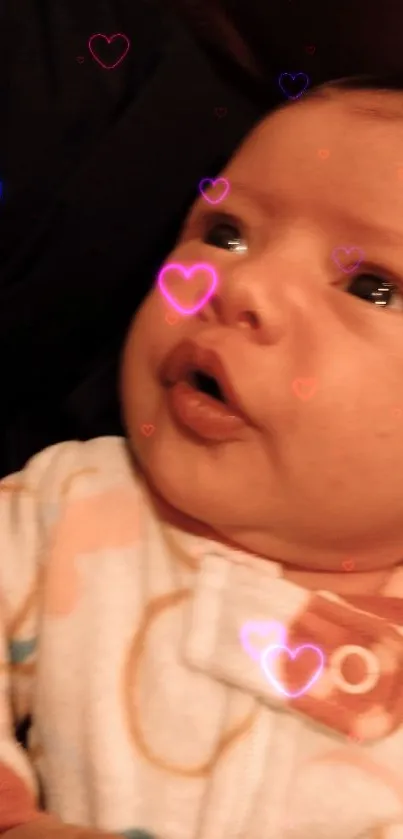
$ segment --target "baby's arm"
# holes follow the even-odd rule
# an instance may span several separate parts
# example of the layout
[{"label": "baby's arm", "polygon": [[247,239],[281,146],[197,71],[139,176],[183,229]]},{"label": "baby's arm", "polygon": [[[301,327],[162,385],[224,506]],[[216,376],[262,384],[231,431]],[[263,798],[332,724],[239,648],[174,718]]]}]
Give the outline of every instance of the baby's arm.
[{"label": "baby's arm", "polygon": [[0,659],[1,663],[0,680],[0,836],[9,839],[94,839],[101,836],[101,831],[64,824],[57,818],[40,810],[37,805],[35,791],[36,786],[34,774],[26,753],[14,738],[9,701],[10,692],[9,679],[9,665],[7,661],[6,635],[3,624],[4,609],[0,608]]},{"label": "baby's arm", "polygon": [[27,753],[14,737],[14,724],[31,712],[30,698],[34,693],[36,658],[35,638],[38,626],[41,582],[41,564],[47,539],[49,512],[57,501],[57,488],[63,484],[63,475],[76,472],[76,465],[80,458],[80,442],[51,447],[33,458],[21,472],[0,481],[0,836],[9,839],[92,839],[110,835],[95,829],[64,824],[56,816],[43,812],[38,804],[39,792],[36,774]]}]

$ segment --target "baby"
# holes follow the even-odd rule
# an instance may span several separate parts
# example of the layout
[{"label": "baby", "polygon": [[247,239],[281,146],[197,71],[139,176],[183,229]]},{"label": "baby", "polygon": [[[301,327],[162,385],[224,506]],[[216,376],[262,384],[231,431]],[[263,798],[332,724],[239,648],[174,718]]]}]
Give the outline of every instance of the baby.
[{"label": "baby", "polygon": [[[225,169],[223,179],[198,199],[162,272],[134,320],[123,354],[121,392],[127,437],[62,443],[37,454],[21,472],[0,482],[1,689],[0,694],[0,828],[11,839],[94,839],[106,833],[137,839],[403,839],[403,102],[400,91],[367,89],[359,83],[328,85],[280,108],[257,127]],[[13,730],[30,716],[28,752],[18,744]],[[227,181],[227,195],[218,201],[217,190]]]}]

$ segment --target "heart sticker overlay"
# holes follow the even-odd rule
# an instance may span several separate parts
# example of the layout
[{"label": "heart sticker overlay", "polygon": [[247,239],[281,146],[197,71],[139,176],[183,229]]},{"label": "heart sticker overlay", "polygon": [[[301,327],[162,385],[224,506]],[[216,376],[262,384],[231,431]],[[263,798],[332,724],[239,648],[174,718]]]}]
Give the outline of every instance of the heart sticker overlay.
[{"label": "heart sticker overlay", "polygon": [[363,742],[363,738],[359,736],[354,734],[350,734],[349,737],[349,739],[355,743],[359,743]]},{"label": "heart sticker overlay", "polygon": [[[211,204],[217,204],[225,198],[228,193],[229,189],[229,183],[227,179],[223,178],[218,178],[215,180],[209,178],[205,178],[200,182],[199,186],[199,190],[202,196]],[[205,184],[210,184],[215,188],[219,183],[221,187],[222,194],[215,199],[211,198],[205,191]]]},{"label": "heart sticker overlay", "polygon": [[[297,698],[308,691],[319,678],[323,670],[324,664],[324,657],[322,651],[316,646],[310,644],[306,644],[297,648],[293,651],[284,645],[276,645],[270,646],[262,653],[261,660],[261,666],[266,677],[272,686],[280,693],[288,698]],[[305,649],[310,649],[314,651],[319,660],[317,667],[313,674],[304,687],[295,692],[289,692],[284,687],[272,673],[274,659],[280,655],[285,653],[294,661]]]},{"label": "heart sticker overlay", "polygon": [[[91,36],[88,43],[88,47],[92,56],[102,68],[107,69],[113,69],[121,63],[127,54],[130,48],[130,42],[127,36],[121,33],[118,33],[109,37],[100,33],[98,33]],[[121,52],[120,57],[113,63],[105,63],[95,52],[95,39],[102,39],[107,42],[108,47],[117,39],[121,39],[126,44],[126,48],[124,50],[124,43],[121,44],[121,48],[117,53]],[[98,40],[98,50],[101,45]],[[112,56],[111,61],[115,60]],[[115,58],[116,56],[116,49],[115,51]]]},{"label": "heart sticker overlay", "polygon": [[165,319],[168,324],[173,325],[179,320],[178,314],[174,312],[169,312],[165,314]]},{"label": "heart sticker overlay", "polygon": [[[295,100],[301,96],[309,85],[309,79],[307,75],[301,71],[295,74],[287,73],[282,73],[279,77],[279,85],[283,93],[290,99]],[[291,80],[294,86],[290,86],[290,81]]]},{"label": "heart sticker overlay", "polygon": [[225,117],[227,114],[227,108],[222,106],[218,106],[220,107],[216,107],[214,111],[215,115],[221,118]]},{"label": "heart sticker overlay", "polygon": [[342,566],[343,570],[348,571],[346,572],[354,570],[355,566],[355,564],[354,560],[349,559],[342,561]]},{"label": "heart sticker overlay", "polygon": [[[158,285],[162,293],[168,301],[180,314],[187,315],[194,314],[202,308],[212,295],[218,283],[217,275],[212,266],[203,263],[199,263],[187,268],[179,264],[173,263],[169,263],[163,267],[158,276]],[[195,305],[190,308],[184,307],[178,303],[176,299],[172,296],[166,287],[165,282],[165,277],[167,273],[172,271],[183,274],[185,281],[189,281],[196,272],[206,272],[209,276],[209,288],[202,298]]]},{"label": "heart sticker overlay", "polygon": [[151,436],[154,432],[155,430],[155,426],[151,424],[142,424],[141,429],[142,433],[147,437]]},{"label": "heart sticker overlay", "polygon": [[84,61],[84,56],[78,56],[76,59],[79,64],[82,64]]},{"label": "heart sticker overlay", "polygon": [[319,149],[318,152],[318,156],[322,159],[326,159],[329,157],[330,153],[331,152],[327,149]]},{"label": "heart sticker overlay", "polygon": [[262,652],[254,647],[250,640],[251,635],[258,636],[266,641],[272,636],[271,640],[276,643],[283,645],[286,640],[286,631],[283,625],[275,621],[248,621],[242,626],[240,634],[241,643],[249,656],[255,661],[260,664]]},{"label": "heart sticker overlay", "polygon": [[317,387],[317,382],[315,378],[296,378],[292,383],[292,388],[294,392],[298,397],[304,401],[306,401],[311,398],[316,391]]},{"label": "heart sticker overlay", "polygon": [[312,55],[315,53],[316,49],[317,48],[313,45],[310,45],[306,47],[306,50],[307,54]]},{"label": "heart sticker overlay", "polygon": [[[336,248],[333,250],[332,257],[333,260],[340,269],[345,273],[351,273],[360,265],[364,258],[364,252],[359,248],[353,246],[349,248],[341,247]],[[356,260],[352,264],[350,263],[346,268],[340,261],[339,255],[345,254],[347,256],[354,253],[356,257],[352,257]]]}]

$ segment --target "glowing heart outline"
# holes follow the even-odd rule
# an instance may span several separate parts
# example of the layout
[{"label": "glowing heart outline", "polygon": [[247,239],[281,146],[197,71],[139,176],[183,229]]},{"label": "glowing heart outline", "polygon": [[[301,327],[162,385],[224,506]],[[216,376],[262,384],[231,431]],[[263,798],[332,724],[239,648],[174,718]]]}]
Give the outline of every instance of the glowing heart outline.
[{"label": "glowing heart outline", "polygon": [[[294,74],[287,72],[281,73],[279,77],[278,81],[280,88],[286,97],[292,100],[298,99],[305,91],[308,86],[310,81],[308,75],[305,73],[300,71]],[[294,96],[288,93],[286,89],[285,90],[282,83],[283,77],[289,76],[292,80],[294,82],[297,77],[301,76],[305,77],[306,81],[304,86],[300,93]]]},{"label": "glowing heart outline", "polygon": [[[321,649],[311,644],[304,644],[292,651],[286,645],[273,645],[265,649],[261,655],[260,664],[264,674],[273,687],[280,693],[290,699],[297,698],[308,691],[321,675],[324,667],[324,656]],[[274,651],[284,651],[294,660],[302,649],[312,649],[318,654],[322,661],[312,677],[302,689],[294,693],[288,692],[278,681],[269,670],[266,659]]]},{"label": "glowing heart outline", "polygon": [[[172,306],[181,314],[186,316],[197,313],[213,294],[218,283],[218,279],[216,271],[211,266],[206,263],[198,263],[193,265],[187,269],[182,265],[175,263],[169,263],[163,267],[159,273],[157,282],[161,292]],[[164,285],[164,275],[169,270],[178,270],[184,275],[187,281],[195,271],[200,270],[208,271],[213,276],[213,282],[209,290],[199,302],[189,310],[180,306],[171,295]]]},{"label": "glowing heart outline", "polygon": [[[101,33],[94,33],[90,38],[88,42],[88,47],[90,52],[92,56],[103,69],[109,70],[113,69],[119,65],[123,60],[126,56],[131,46],[130,40],[127,36],[122,33],[117,33],[113,36],[109,37]],[[125,51],[115,64],[109,66],[103,63],[94,52],[92,48],[92,41],[96,38],[102,38],[107,41],[108,45],[114,40],[119,37],[125,39],[127,46]]]},{"label": "glowing heart outline", "polygon": [[[363,250],[357,246],[353,246],[349,248],[343,246],[339,246],[333,250],[332,254],[332,258],[336,265],[345,273],[351,273],[357,269],[364,259],[365,255]],[[338,260],[336,256],[336,251],[343,251],[347,255],[349,255],[351,251],[357,251],[361,253],[361,258],[348,268],[343,267]]]},{"label": "glowing heart outline", "polygon": [[[230,188],[229,181],[225,178],[220,177],[216,179],[206,178],[202,179],[199,184],[199,191],[203,198],[211,204],[215,205],[219,203],[224,200],[228,193]],[[210,183],[214,187],[218,182],[223,182],[225,185],[225,190],[223,195],[219,198],[214,200],[205,194],[203,184]]]},{"label": "glowing heart outline", "polygon": [[257,651],[250,643],[250,641],[245,636],[252,633],[258,635],[263,636],[262,628],[264,628],[264,634],[267,636],[273,627],[278,631],[279,636],[279,640],[281,644],[286,641],[287,636],[287,632],[284,626],[277,621],[259,621],[253,620],[251,621],[247,621],[242,627],[240,633],[240,637],[242,645],[245,651],[252,659],[258,663],[260,663],[262,653]]}]

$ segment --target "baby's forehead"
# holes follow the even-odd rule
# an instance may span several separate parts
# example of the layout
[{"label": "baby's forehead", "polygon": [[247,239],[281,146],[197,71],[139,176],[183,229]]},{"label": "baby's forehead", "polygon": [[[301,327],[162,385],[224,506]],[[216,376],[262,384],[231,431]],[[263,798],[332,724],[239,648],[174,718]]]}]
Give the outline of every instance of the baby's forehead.
[{"label": "baby's forehead", "polygon": [[339,88],[334,84],[328,84],[313,90],[297,101],[284,103],[264,117],[251,134],[252,144],[262,138],[265,142],[274,130],[276,135],[285,133],[296,137],[302,129],[303,133],[310,128],[315,137],[323,134],[348,131],[352,141],[355,137],[359,143],[363,141],[362,131],[382,129],[382,133],[386,139],[394,136],[400,145],[403,128],[403,91],[388,90],[348,89]]},{"label": "baby's forehead", "polygon": [[282,206],[286,215],[291,204],[301,207],[309,203],[318,207],[328,203],[332,213],[341,215],[345,205],[360,201],[373,213],[382,204],[383,212],[388,212],[391,228],[395,217],[401,215],[403,196],[400,183],[403,170],[403,91],[341,90],[331,86],[318,89],[298,101],[285,105],[268,115],[248,138],[226,171],[232,183],[245,183],[265,194],[265,206],[270,205],[272,213],[278,217]]}]

